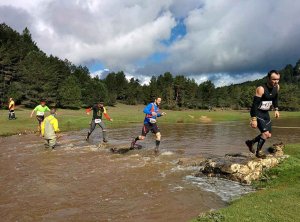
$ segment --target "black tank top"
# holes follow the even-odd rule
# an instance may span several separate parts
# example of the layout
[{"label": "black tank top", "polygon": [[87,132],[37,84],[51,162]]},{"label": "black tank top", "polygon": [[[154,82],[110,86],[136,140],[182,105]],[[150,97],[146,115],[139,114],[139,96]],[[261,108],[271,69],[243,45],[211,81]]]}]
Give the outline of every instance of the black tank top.
[{"label": "black tank top", "polygon": [[97,104],[96,104],[92,107],[93,113],[93,119],[102,119],[102,115],[104,111],[104,110],[103,108],[99,108]]},{"label": "black tank top", "polygon": [[274,105],[273,102],[274,100],[277,96],[278,92],[278,88],[276,87],[269,88],[266,83],[262,86],[264,89],[264,93],[261,98],[261,101],[259,106],[259,110],[265,111],[269,111],[270,110],[272,105]]}]

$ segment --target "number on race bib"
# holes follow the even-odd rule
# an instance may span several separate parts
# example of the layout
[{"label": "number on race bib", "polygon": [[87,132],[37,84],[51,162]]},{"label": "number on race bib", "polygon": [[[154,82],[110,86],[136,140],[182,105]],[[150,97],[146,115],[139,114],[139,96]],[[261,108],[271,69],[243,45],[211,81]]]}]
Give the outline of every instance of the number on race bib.
[{"label": "number on race bib", "polygon": [[261,105],[260,105],[259,109],[264,110],[270,110],[270,109],[272,105],[272,101],[262,101]]},{"label": "number on race bib", "polygon": [[37,115],[40,116],[44,116],[44,112],[38,111],[37,110]]},{"label": "number on race bib", "polygon": [[95,122],[96,124],[101,122],[101,119],[95,119]]},{"label": "number on race bib", "polygon": [[151,124],[156,123],[156,119],[152,118],[150,118],[150,123],[153,123]]}]

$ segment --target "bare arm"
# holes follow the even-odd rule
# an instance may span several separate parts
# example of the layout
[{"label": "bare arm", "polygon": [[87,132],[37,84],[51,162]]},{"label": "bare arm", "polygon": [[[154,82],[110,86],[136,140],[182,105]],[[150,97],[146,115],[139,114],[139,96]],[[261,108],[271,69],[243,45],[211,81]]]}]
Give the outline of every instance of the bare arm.
[{"label": "bare arm", "polygon": [[256,96],[258,97],[262,97],[262,96],[264,93],[264,88],[262,86],[258,86],[260,87],[257,87],[256,92]]},{"label": "bare arm", "polygon": [[35,111],[33,109],[30,116],[32,118],[33,115]]},{"label": "bare arm", "polygon": [[[275,113],[274,114],[275,118],[279,118],[280,116],[278,106],[278,93],[274,102]],[[277,89],[279,92],[280,87],[278,84]]]},{"label": "bare arm", "polygon": [[262,86],[258,86],[260,87],[257,87],[255,95],[253,99],[253,101],[250,113],[251,117],[251,121],[250,124],[252,128],[256,128],[257,126],[257,120],[256,115],[257,117],[257,112],[261,99],[261,98],[264,93],[264,88]]}]

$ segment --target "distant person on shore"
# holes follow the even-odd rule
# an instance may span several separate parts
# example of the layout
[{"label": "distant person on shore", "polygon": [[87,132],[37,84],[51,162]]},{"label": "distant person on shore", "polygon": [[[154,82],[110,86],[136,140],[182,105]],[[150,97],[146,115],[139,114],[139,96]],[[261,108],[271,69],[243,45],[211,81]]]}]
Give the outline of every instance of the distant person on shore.
[{"label": "distant person on shore", "polygon": [[[253,102],[250,113],[251,117],[251,121],[250,124],[252,128],[258,128],[261,132],[258,136],[251,140],[248,140],[245,142],[248,147],[250,152],[255,153],[258,158],[266,158],[262,151],[262,148],[266,140],[271,137],[271,120],[268,112],[272,107],[275,111],[275,118],[279,118],[278,103],[278,96],[280,75],[278,71],[274,70],[270,70],[267,75],[267,83],[262,86],[260,86],[256,89],[256,93],[254,97]],[[257,141],[257,146],[256,153],[253,146]]]},{"label": "distant person on shore", "polygon": [[8,118],[9,120],[13,120],[16,119],[14,109],[15,111],[15,103],[12,97],[11,99],[10,97],[9,102],[8,108],[9,110],[9,114]]},{"label": "distant person on shore", "polygon": [[60,131],[58,125],[58,121],[55,116],[56,116],[56,109],[54,108],[50,110],[50,115],[48,116],[42,121],[41,126],[41,133],[45,140],[45,148],[50,148],[54,149],[56,145],[57,139],[57,133]]},{"label": "distant person on shore", "polygon": [[30,117],[32,118],[35,111],[36,113],[36,118],[38,121],[38,130],[40,133],[41,129],[41,123],[43,122],[44,118],[45,112],[50,111],[49,107],[47,105],[46,107],[46,102],[43,98],[40,103],[40,105],[36,106],[32,111]]},{"label": "distant person on shore", "polygon": [[104,114],[104,116],[105,118],[110,121],[113,121],[108,114],[106,109],[104,106],[104,102],[99,101],[98,103],[93,105],[92,107],[87,109],[86,112],[89,115],[92,109],[93,113],[92,119],[90,125],[90,129],[86,137],[86,139],[87,141],[94,130],[97,124],[98,125],[100,126],[102,130],[103,142],[106,143],[108,142],[107,138],[107,134],[106,127],[104,123],[102,118]]},{"label": "distant person on shore", "polygon": [[157,117],[160,117],[165,115],[166,114],[165,112],[159,113],[159,106],[161,102],[161,98],[158,97],[151,103],[146,106],[143,111],[145,113],[144,124],[141,135],[137,137],[132,141],[131,145],[131,149],[134,149],[137,144],[135,143],[139,140],[144,140],[146,136],[149,132],[150,130],[156,136],[156,140],[154,152],[157,154],[159,151],[159,147],[161,139],[161,135],[160,130],[157,125]]}]

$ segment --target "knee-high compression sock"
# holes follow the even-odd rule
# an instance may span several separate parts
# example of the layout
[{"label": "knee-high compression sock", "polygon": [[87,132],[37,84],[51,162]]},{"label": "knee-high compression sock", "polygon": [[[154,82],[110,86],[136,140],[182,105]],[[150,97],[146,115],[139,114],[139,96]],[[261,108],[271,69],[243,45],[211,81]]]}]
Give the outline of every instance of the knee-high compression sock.
[{"label": "knee-high compression sock", "polygon": [[107,132],[105,131],[102,132],[103,136],[103,141],[107,141]]},{"label": "knee-high compression sock", "polygon": [[263,160],[266,156],[267,155],[263,154],[262,150],[261,152],[263,146],[265,142],[265,139],[261,138],[260,138],[257,145],[256,156],[258,158],[263,158]]},{"label": "knee-high compression sock", "polygon": [[260,140],[261,136],[261,134],[259,134],[259,135],[250,141],[254,144]]},{"label": "knee-high compression sock", "polygon": [[88,140],[91,134],[91,132],[89,130],[88,133],[86,137],[86,140]]},{"label": "knee-high compression sock", "polygon": [[156,148],[158,148],[160,144],[160,141],[158,140],[156,140]]},{"label": "knee-high compression sock", "polygon": [[139,136],[135,138],[135,143],[137,140],[141,140],[139,138]]},{"label": "knee-high compression sock", "polygon": [[257,148],[257,152],[261,151],[262,148],[266,140],[261,137],[260,137],[258,141]]}]

